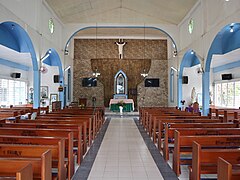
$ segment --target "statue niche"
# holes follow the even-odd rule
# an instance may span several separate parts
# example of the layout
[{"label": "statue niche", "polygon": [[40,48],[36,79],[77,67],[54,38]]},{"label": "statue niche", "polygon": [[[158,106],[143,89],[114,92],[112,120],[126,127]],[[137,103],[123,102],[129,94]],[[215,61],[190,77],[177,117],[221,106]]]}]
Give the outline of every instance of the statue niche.
[{"label": "statue niche", "polygon": [[127,86],[127,77],[125,73],[121,70],[119,71],[118,71],[114,78],[114,99],[126,99],[128,98],[127,91],[128,93]]}]

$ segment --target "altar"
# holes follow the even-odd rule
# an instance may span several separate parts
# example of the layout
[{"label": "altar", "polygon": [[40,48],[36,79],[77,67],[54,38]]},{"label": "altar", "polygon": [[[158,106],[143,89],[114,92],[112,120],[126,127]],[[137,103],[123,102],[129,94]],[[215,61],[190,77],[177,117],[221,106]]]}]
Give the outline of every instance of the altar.
[{"label": "altar", "polygon": [[113,111],[117,112],[121,111],[119,109],[120,103],[124,103],[123,110],[123,112],[129,112],[134,111],[134,103],[133,99],[111,99],[109,105],[110,110]]}]

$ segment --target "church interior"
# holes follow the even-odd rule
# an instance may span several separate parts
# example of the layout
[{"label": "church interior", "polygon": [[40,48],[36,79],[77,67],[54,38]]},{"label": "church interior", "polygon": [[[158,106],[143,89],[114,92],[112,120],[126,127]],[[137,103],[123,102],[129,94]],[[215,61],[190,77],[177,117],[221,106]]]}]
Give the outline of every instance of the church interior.
[{"label": "church interior", "polygon": [[47,180],[55,179],[64,180],[68,179],[79,180],[149,180],[162,179],[199,180],[203,179],[234,180],[240,179],[240,114],[240,72],[240,0],[234,0],[108,0],[10,0],[0,0],[0,170],[0,178],[26,180],[38,179]]}]

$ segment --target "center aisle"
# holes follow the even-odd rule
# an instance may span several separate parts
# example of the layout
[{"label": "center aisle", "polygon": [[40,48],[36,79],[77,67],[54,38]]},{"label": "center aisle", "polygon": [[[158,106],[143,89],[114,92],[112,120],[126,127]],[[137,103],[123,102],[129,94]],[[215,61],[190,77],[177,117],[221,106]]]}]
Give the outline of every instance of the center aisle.
[{"label": "center aisle", "polygon": [[102,179],[107,180],[118,180],[129,180],[133,179],[140,180],[159,180],[163,179],[140,133],[133,119],[124,117],[126,118],[112,118],[109,125],[95,160],[88,179],[91,180],[98,180]]}]

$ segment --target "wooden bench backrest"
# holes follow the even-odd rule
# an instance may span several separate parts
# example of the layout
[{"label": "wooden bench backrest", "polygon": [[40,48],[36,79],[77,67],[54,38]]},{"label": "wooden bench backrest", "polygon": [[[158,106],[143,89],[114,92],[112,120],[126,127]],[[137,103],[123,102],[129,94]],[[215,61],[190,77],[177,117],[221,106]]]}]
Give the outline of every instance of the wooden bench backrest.
[{"label": "wooden bench backrest", "polygon": [[[234,171],[233,166],[231,163],[224,159],[220,157],[218,159],[218,166],[217,164],[218,169],[218,171],[217,169],[218,174],[217,176],[218,180],[239,180],[240,178],[240,170],[238,167],[238,169]],[[239,163],[237,164],[238,166],[239,167]]]},{"label": "wooden bench backrest", "polygon": [[41,155],[45,152],[50,149],[52,154],[52,160],[54,161],[58,161],[58,178],[62,180],[65,179],[66,179],[66,172],[64,160],[65,152],[65,143],[64,139],[61,139],[58,144],[59,145],[34,145],[6,144],[0,144],[0,156],[3,157],[19,157],[34,158],[41,157]]},{"label": "wooden bench backrest", "polygon": [[238,149],[202,149],[200,144],[194,141],[193,143],[192,158],[192,176],[191,178],[195,180],[200,180],[201,170],[202,172],[202,167],[201,167],[204,163],[205,165],[209,164],[213,165],[215,164],[216,169],[212,168],[211,167],[211,171],[207,172],[205,171],[206,175],[207,174],[217,173],[217,162],[219,157],[225,158],[232,161],[233,162],[238,163],[238,161],[240,158],[240,150]]},{"label": "wooden bench backrest", "polygon": [[70,132],[67,139],[67,137],[45,137],[27,136],[14,136],[0,135],[0,144],[17,144],[36,145],[51,145],[58,144],[61,139],[64,139],[65,141],[65,149],[66,154],[65,156],[68,160],[69,165],[68,168],[68,177],[70,178],[73,176],[74,172],[74,168],[73,149],[73,134],[74,133]]},{"label": "wooden bench backrest", "polygon": [[[165,125],[165,131],[163,147],[163,155],[165,159],[165,160],[169,160],[169,153],[168,148],[169,140],[173,140],[174,138],[174,134],[175,130],[177,130],[179,131],[181,135],[185,136],[186,135],[191,135],[195,136],[204,135],[236,135],[240,134],[240,128],[168,128],[168,125]],[[161,144],[158,144],[159,147],[161,147]],[[160,139],[158,143],[161,143]]]},{"label": "wooden bench backrest", "polygon": [[[20,162],[16,160],[0,160],[0,177],[7,177],[5,178],[14,177],[15,175],[16,180],[27,180],[25,179],[32,180],[33,178],[33,168],[31,163],[27,162]],[[2,173],[4,172],[9,172],[7,173]]]},{"label": "wooden bench backrest", "polygon": [[[38,179],[40,178],[43,180],[47,180],[52,179],[52,157],[51,150],[48,150],[42,154],[39,158],[20,158],[16,157],[6,158],[0,158],[0,161],[4,161],[7,162],[12,161],[16,161],[16,163],[22,163],[26,162],[27,163],[31,163],[33,167],[33,177]],[[7,172],[9,171],[4,171]]]},{"label": "wooden bench backrest", "polygon": [[[201,136],[181,136],[180,132],[176,130],[175,129],[174,136],[174,143],[173,162],[173,168],[174,172],[178,175],[180,174],[180,159],[181,153],[186,154],[191,154],[192,152],[192,143],[195,141],[202,145],[202,146],[206,146],[210,147],[219,148],[229,147],[236,148],[240,147],[240,135],[221,135]],[[183,147],[184,147],[184,149],[180,149]]]}]

